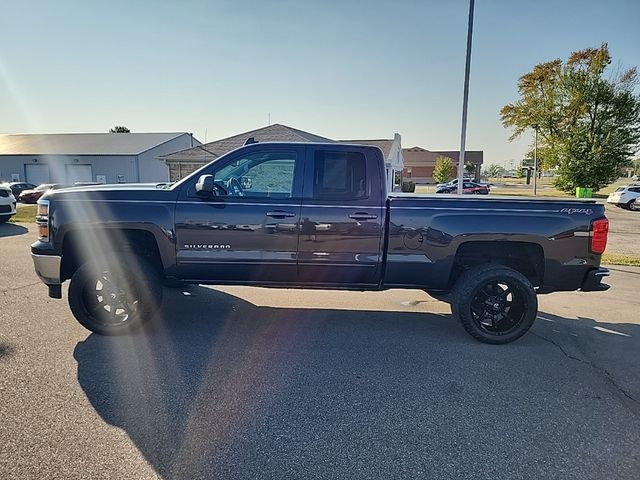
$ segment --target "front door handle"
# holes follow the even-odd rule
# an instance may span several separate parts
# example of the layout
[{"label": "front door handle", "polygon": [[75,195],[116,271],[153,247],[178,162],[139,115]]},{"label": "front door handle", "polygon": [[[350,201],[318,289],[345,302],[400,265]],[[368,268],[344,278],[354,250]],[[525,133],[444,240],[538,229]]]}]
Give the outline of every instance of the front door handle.
[{"label": "front door handle", "polygon": [[297,214],[289,212],[277,210],[275,211],[270,211],[266,213],[266,217],[267,216],[274,218],[280,218],[295,217],[298,215]]},{"label": "front door handle", "polygon": [[369,214],[362,212],[356,212],[358,213],[351,214],[350,213],[349,218],[360,221],[363,220],[368,220],[377,219],[377,215],[373,214]]}]

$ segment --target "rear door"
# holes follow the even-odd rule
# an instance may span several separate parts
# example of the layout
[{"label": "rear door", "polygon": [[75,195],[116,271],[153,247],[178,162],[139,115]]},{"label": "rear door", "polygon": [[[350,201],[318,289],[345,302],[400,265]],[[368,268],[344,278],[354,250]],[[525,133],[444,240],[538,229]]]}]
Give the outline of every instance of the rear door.
[{"label": "rear door", "polygon": [[326,145],[308,146],[305,173],[298,253],[299,280],[303,283],[323,285],[335,285],[350,284],[375,285],[379,282],[381,264],[384,212],[382,159],[376,156],[376,151],[370,148],[348,147],[334,148]]},{"label": "rear door", "polygon": [[297,275],[297,249],[304,161],[304,147],[297,145],[259,145],[238,152],[212,165],[200,174],[212,174],[217,184],[223,185],[228,193],[202,199],[195,192],[196,178],[182,188],[176,210],[177,264],[181,277],[205,282],[280,283],[295,283]]}]

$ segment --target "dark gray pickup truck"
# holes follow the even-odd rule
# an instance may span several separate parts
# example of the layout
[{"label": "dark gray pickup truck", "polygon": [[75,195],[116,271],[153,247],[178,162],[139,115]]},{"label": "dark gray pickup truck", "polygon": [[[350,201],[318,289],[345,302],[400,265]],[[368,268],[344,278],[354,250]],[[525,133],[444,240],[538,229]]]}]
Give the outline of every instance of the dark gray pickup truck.
[{"label": "dark gray pickup truck", "polygon": [[532,326],[537,314],[537,294],[559,291],[595,291],[609,288],[600,280],[609,273],[599,265],[606,244],[608,225],[603,206],[592,201],[521,199],[496,197],[388,194],[382,152],[376,147],[343,144],[255,143],[228,153],[175,184],[94,186],[49,192],[38,203],[39,240],[31,246],[35,268],[53,298],[61,298],[61,284],[70,278],[68,297],[72,313],[83,326],[99,334],[122,334],[153,318],[161,303],[163,286],[187,284],[236,284],[272,287],[365,290],[400,288],[421,289],[449,303],[467,332],[480,341],[499,344],[516,340]]}]

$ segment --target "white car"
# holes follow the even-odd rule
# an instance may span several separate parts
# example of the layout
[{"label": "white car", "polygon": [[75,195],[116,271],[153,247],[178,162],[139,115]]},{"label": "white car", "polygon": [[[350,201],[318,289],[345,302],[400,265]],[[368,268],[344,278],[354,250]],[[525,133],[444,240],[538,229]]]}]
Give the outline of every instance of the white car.
[{"label": "white car", "polygon": [[623,186],[619,187],[612,193],[607,197],[607,202],[623,208],[630,208],[635,199],[640,197],[640,185],[631,185],[629,186]]},{"label": "white car", "polygon": [[0,223],[3,223],[9,220],[16,212],[16,200],[8,184],[0,184]]}]

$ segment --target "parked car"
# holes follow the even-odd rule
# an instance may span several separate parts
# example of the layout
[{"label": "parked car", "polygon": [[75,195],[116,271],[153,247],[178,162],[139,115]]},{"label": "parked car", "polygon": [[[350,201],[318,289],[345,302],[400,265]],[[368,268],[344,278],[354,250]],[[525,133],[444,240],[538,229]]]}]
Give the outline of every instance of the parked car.
[{"label": "parked car", "polygon": [[640,196],[640,185],[634,185],[624,186],[619,187],[612,193],[607,197],[607,202],[615,205],[620,207],[629,209],[634,201]]},{"label": "parked car", "polygon": [[64,188],[66,187],[66,185],[60,184],[42,184],[34,189],[30,190],[25,190],[19,195],[18,200],[23,203],[36,203],[44,194],[50,190],[54,190]]},{"label": "parked car", "polygon": [[29,190],[37,188],[37,186],[33,184],[29,183],[21,182],[10,182],[9,185],[14,196],[17,199],[22,192],[26,190]]},{"label": "parked car", "polygon": [[[447,187],[456,187],[458,183],[459,180],[460,179],[456,178],[449,181],[449,182],[438,184],[437,183],[436,188]],[[464,176],[463,181],[467,182],[471,182],[475,180],[472,178],[465,177]]]},{"label": "parked car", "polygon": [[0,223],[6,222],[15,214],[16,210],[16,201],[14,196],[9,185],[7,184],[0,184]]},{"label": "parked car", "polygon": [[[31,247],[35,270],[54,298],[62,298],[62,283],[69,279],[68,299],[72,314],[83,326],[98,334],[121,335],[157,317],[165,284],[225,284],[291,288],[318,288],[360,291],[411,287],[448,300],[465,330],[479,341],[495,344],[510,343],[526,333],[537,317],[537,295],[557,291],[603,291],[609,287],[600,281],[609,273],[599,265],[606,246],[608,225],[603,206],[592,200],[560,199],[556,200],[453,197],[387,193],[383,152],[375,146],[310,143],[254,143],[225,154],[169,187],[159,188],[154,184],[93,186],[48,192],[38,203],[38,239]],[[242,187],[241,177],[253,178],[250,189]],[[217,315],[216,304],[206,313]],[[49,307],[41,302],[42,316]]]},{"label": "parked car", "polygon": [[[463,194],[480,194],[487,195],[491,189],[487,185],[483,185],[475,182],[469,182],[465,181],[463,184]],[[436,193],[457,193],[457,185],[452,186],[444,186],[437,189]]]}]

